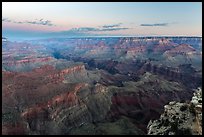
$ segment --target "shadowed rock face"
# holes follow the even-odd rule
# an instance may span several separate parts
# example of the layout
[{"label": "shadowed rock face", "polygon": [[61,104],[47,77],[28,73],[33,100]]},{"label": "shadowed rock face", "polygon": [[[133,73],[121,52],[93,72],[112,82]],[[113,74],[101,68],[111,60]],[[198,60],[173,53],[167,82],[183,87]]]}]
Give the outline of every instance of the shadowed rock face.
[{"label": "shadowed rock face", "polygon": [[[149,121],[149,120],[153,119],[157,119],[163,110],[163,106],[173,99],[178,101],[183,100],[188,100],[192,97],[192,92],[185,91],[183,87],[180,87],[176,84],[170,83],[162,79],[155,78],[154,75],[150,75],[150,73],[147,73],[143,75],[143,76],[138,82],[126,84],[124,88],[120,90],[125,90],[123,91],[115,92],[112,97],[112,104],[109,112],[107,116],[108,119],[115,119],[121,116],[122,115],[129,117],[135,120],[136,125],[145,132],[147,132],[146,128]],[[132,89],[131,85],[138,86],[132,91],[127,91],[131,89]],[[167,89],[166,85],[171,85]],[[160,82],[160,85],[156,84]]]},{"label": "shadowed rock face", "polygon": [[[139,135],[148,133],[147,126],[150,120],[158,119],[164,110],[164,105],[171,101],[187,101],[191,99],[193,94],[193,88],[201,85],[202,81],[202,67],[200,67],[200,38],[194,38],[172,37],[166,38],[145,37],[143,38],[95,38],[79,39],[54,39],[34,41],[29,41],[20,43],[7,41],[6,45],[2,49],[2,115],[2,134],[27,134],[31,135],[64,134],[62,135],[79,134],[97,135],[100,134],[128,134]],[[196,115],[198,111],[198,119],[200,119],[199,106],[196,106]]]},{"label": "shadowed rock face", "polygon": [[201,76],[196,74],[196,70],[189,64],[184,65],[180,66],[177,68],[168,67],[159,65],[154,65],[150,63],[146,63],[141,69],[140,71],[143,72],[147,71],[157,75],[159,75],[163,76],[167,79],[175,81],[179,81],[186,85],[187,86],[189,86],[193,88],[198,87],[202,82],[202,78]]}]

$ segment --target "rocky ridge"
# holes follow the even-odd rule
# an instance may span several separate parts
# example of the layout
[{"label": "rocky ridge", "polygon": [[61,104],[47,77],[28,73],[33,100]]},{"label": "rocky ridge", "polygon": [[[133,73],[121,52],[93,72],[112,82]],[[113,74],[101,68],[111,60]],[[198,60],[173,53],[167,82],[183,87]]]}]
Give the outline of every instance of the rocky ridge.
[{"label": "rocky ridge", "polygon": [[148,129],[148,135],[202,135],[202,90],[200,87],[194,94],[191,101],[189,102],[182,103],[174,101],[170,102],[169,104],[164,106],[164,112],[160,117],[160,119],[152,121],[150,121],[147,127]]}]

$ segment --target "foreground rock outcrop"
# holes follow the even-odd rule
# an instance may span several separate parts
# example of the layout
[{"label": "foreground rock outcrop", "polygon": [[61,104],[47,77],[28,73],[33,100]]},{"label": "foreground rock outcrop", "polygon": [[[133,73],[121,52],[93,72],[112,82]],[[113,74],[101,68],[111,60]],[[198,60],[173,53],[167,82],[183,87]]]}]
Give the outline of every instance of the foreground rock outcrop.
[{"label": "foreground rock outcrop", "polygon": [[150,121],[147,128],[148,128],[148,134],[151,135],[202,135],[202,89],[199,88],[194,94],[194,96],[192,98],[191,102],[187,103],[183,103],[177,102],[174,101],[169,103],[170,104],[164,106],[165,110],[164,112],[158,120]]}]

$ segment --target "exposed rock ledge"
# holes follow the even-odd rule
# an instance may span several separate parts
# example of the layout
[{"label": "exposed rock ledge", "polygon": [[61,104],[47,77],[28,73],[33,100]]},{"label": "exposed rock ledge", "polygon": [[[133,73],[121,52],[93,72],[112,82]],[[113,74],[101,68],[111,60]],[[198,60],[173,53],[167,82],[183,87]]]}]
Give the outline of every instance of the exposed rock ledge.
[{"label": "exposed rock ledge", "polygon": [[161,115],[159,120],[150,121],[147,127],[148,129],[148,134],[151,135],[202,135],[202,89],[198,88],[194,94],[191,101],[188,103],[184,103],[174,102],[176,101],[171,102],[167,105],[164,106],[165,109],[163,114]]}]

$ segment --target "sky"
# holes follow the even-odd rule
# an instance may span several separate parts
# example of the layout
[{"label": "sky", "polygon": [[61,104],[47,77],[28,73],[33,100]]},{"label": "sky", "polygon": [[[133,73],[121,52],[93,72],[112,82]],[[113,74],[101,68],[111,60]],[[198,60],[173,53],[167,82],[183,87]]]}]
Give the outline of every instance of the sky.
[{"label": "sky", "polygon": [[9,38],[14,38],[18,39],[29,38],[57,37],[104,36],[176,36],[202,36],[202,2],[75,2],[6,2],[2,2],[2,35]]}]

